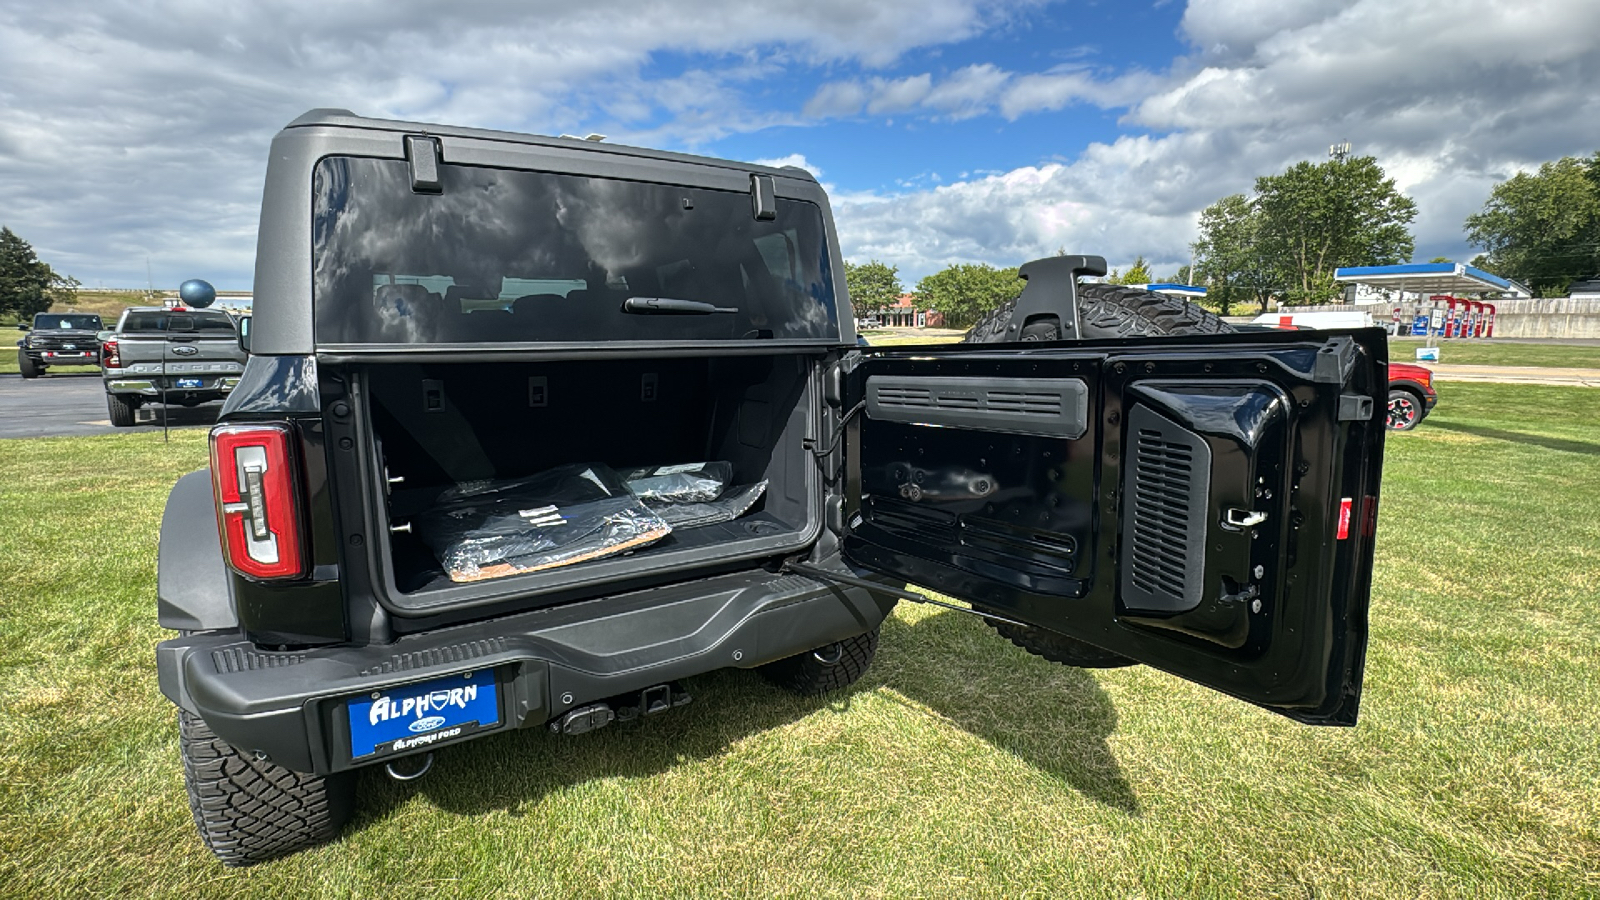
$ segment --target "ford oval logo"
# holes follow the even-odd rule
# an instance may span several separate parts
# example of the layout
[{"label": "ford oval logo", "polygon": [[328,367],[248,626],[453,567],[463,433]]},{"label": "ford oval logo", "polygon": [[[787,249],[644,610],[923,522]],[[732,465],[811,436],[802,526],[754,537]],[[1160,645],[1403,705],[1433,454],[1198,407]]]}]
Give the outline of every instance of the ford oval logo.
[{"label": "ford oval logo", "polygon": [[192,356],[198,354],[198,348],[190,346],[180,346],[172,349],[173,355],[186,356]]},{"label": "ford oval logo", "polygon": [[445,723],[445,718],[441,716],[433,716],[420,719],[410,724],[409,728],[412,733],[420,733],[433,730],[441,726]]}]

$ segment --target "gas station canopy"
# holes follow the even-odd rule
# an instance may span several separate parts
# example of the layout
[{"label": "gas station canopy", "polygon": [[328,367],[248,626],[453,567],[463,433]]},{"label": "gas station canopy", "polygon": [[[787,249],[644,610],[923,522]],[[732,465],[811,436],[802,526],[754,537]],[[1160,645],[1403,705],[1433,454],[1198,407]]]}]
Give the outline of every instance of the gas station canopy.
[{"label": "gas station canopy", "polygon": [[1482,294],[1487,293],[1526,294],[1525,289],[1511,281],[1470,266],[1458,263],[1426,263],[1379,266],[1347,267],[1335,269],[1334,277],[1336,281],[1360,283],[1373,287],[1419,294]]}]

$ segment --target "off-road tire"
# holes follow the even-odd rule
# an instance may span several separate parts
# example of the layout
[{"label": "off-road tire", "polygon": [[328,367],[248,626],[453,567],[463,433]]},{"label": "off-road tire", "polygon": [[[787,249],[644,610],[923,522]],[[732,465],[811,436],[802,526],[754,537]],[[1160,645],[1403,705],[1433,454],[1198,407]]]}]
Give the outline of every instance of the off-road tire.
[{"label": "off-road tire", "polygon": [[[1230,333],[1234,330],[1218,316],[1180,298],[1109,284],[1093,283],[1078,285],[1080,328],[1084,339],[1118,338],[1180,334],[1211,334]],[[1059,339],[1059,329],[1053,321],[1036,322],[1021,329],[1020,337],[1007,337],[1015,304],[1014,300],[987,314],[970,328],[963,340],[969,344],[1012,341],[1051,341]]]},{"label": "off-road tire", "polygon": [[811,696],[842,690],[857,681],[867,670],[874,656],[879,637],[879,628],[874,628],[870,632],[761,666],[756,671],[773,683],[796,694]]},{"label": "off-road tire", "polygon": [[306,849],[336,837],[354,808],[355,784],[353,772],[324,777],[295,772],[269,762],[259,760],[219,739],[200,718],[179,710],[180,749],[192,815],[203,842],[225,866],[242,867]]},{"label": "off-road tire", "polygon": [[[1097,283],[1078,285],[1079,317],[1082,339],[1122,338],[1182,334],[1220,334],[1234,331],[1223,319],[1180,298],[1116,285]],[[1065,665],[1088,668],[1106,668],[1133,665],[1134,661],[1079,640],[1044,629],[1014,625],[990,620],[990,624],[1007,639],[1028,652]],[[1061,338],[1055,321],[1037,322],[1023,327],[1018,338],[1007,337],[1015,304],[1014,300],[985,316],[969,330],[963,342],[1052,341]]]},{"label": "off-road tire", "polygon": [[[1386,423],[1389,430],[1406,431],[1415,429],[1424,416],[1425,403],[1420,395],[1403,388],[1394,388],[1389,391]],[[1405,417],[1409,410],[1409,420]]]},{"label": "off-road tire", "polygon": [[107,393],[107,403],[110,423],[116,427],[130,427],[135,424],[138,401],[121,395]]},{"label": "off-road tire", "polygon": [[35,378],[42,374],[44,369],[35,362],[26,352],[18,350],[18,358],[19,372],[22,378],[27,379]]}]

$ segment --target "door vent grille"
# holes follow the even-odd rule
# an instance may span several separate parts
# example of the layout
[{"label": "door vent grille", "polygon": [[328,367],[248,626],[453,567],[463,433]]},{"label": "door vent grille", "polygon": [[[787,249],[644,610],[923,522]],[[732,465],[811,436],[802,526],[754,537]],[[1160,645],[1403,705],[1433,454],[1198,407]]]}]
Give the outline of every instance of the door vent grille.
[{"label": "door vent grille", "polygon": [[867,381],[867,413],[871,419],[1010,433],[1072,438],[1081,437],[1087,428],[1087,387],[1081,379],[1036,379],[912,376],[874,376]]},{"label": "door vent grille", "polygon": [[869,501],[870,519],[872,523],[888,530],[921,540],[948,546],[955,543],[958,536],[955,516],[945,511],[919,506],[901,501],[873,496]]},{"label": "door vent grille", "polygon": [[1121,585],[1124,604],[1130,608],[1174,612],[1186,611],[1198,606],[1203,580],[1205,528],[1211,460],[1209,448],[1199,436],[1139,404],[1129,417],[1128,452],[1123,479],[1125,503],[1121,528]]},{"label": "door vent grille", "polygon": [[882,387],[877,392],[879,404],[885,406],[908,407],[932,407],[936,405],[932,391],[925,388],[895,387]]}]

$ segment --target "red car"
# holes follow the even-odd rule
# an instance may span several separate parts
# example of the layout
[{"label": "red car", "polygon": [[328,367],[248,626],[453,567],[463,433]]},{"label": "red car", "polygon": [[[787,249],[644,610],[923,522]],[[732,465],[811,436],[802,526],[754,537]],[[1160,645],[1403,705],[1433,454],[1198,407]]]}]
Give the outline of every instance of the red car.
[{"label": "red car", "polygon": [[1437,396],[1432,383],[1433,373],[1425,367],[1406,363],[1390,362],[1388,366],[1389,387],[1387,425],[1390,430],[1412,430],[1437,404]]}]

